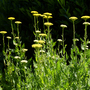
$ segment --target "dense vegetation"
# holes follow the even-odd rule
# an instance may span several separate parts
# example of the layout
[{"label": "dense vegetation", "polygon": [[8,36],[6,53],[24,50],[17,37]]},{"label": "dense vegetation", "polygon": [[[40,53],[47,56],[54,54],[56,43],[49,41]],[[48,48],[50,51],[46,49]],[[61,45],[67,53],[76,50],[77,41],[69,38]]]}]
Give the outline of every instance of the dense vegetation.
[{"label": "dense vegetation", "polygon": [[[3,38],[1,34],[0,35],[1,40],[0,41],[0,82],[2,87],[6,90],[5,86],[6,87],[10,89],[16,89],[20,90],[21,87],[24,90],[27,88],[31,90],[34,86],[36,90],[38,88],[42,89],[46,89],[51,88],[49,89],[55,88],[63,90],[63,89],[68,88],[65,90],[72,88],[86,89],[88,90],[90,84],[88,83],[90,82],[89,77],[89,55],[88,53],[90,52],[88,48],[87,52],[85,49],[82,50],[83,45],[87,46],[87,44],[89,49],[89,44],[85,40],[84,29],[84,25],[81,24],[85,21],[81,18],[81,16],[90,14],[90,6],[88,6],[88,1],[80,0],[52,0],[21,0],[1,0],[0,7],[0,31],[5,31],[9,32],[5,34],[5,37],[10,35],[12,38],[13,36],[12,32],[11,34],[12,28],[10,24],[10,20],[8,20],[8,17],[12,16],[16,18],[13,22],[13,26],[16,34],[17,30],[17,26],[14,22],[18,20],[19,20],[23,23],[19,26],[19,32],[20,39],[19,41],[13,38],[9,43],[10,45],[10,53],[8,50],[8,39],[5,38],[5,51],[4,49]],[[46,54],[38,53],[38,58],[36,52],[31,45],[35,42],[32,40],[36,39],[34,18],[31,12],[31,11],[35,10],[42,14],[45,12],[48,12],[52,13],[52,17],[54,17],[49,21],[53,23],[50,33],[51,36],[48,35],[46,39],[47,41],[45,48],[46,46]],[[72,16],[75,16],[79,18],[75,22],[75,26],[76,31],[75,34],[75,38],[78,38],[79,40],[76,47],[78,52],[76,55],[74,50],[75,48],[71,46],[74,45],[73,36],[73,31],[72,22],[73,21],[68,18]],[[64,39],[65,37],[65,52],[63,55],[62,52],[64,52],[62,43],[61,47],[59,51],[57,39],[62,37],[62,29],[59,25],[63,24],[67,25],[67,28],[65,28]],[[43,22],[41,17],[39,17],[38,20],[38,30],[39,30],[46,33],[44,29],[43,28]],[[21,60],[25,59],[29,60],[27,64],[22,64],[21,61],[17,61],[20,59]],[[29,50],[27,52],[22,54],[21,49],[26,48]],[[89,27],[87,27],[87,37],[89,40],[89,36],[90,30],[89,32]],[[53,47],[47,46],[49,45],[48,36],[50,38],[51,46]],[[14,45],[17,41],[18,43],[18,48]],[[64,78],[60,81],[64,81],[61,84],[59,81],[60,78]],[[17,56],[15,55],[19,55],[19,59],[13,57]],[[71,64],[67,66],[66,60],[67,61]],[[27,78],[29,77],[29,78],[33,77],[33,80]],[[35,69],[31,69],[32,65]],[[72,80],[76,77],[76,81]],[[35,70],[35,71],[33,75],[32,71]],[[63,69],[62,71],[62,67],[66,67]],[[59,67],[61,71],[60,73],[59,71]],[[44,73],[38,73],[42,71]],[[18,75],[22,75],[19,78]],[[59,79],[57,81],[57,75]],[[46,77],[47,81],[44,80]],[[72,72],[76,74],[71,74]],[[83,79],[85,81],[82,83]],[[59,82],[57,83],[55,85],[55,82]],[[28,69],[26,71],[25,67],[26,68]],[[50,72],[51,73],[53,74],[51,76]],[[51,60],[55,60],[54,62]],[[86,20],[89,21],[89,20],[90,19]],[[9,62],[6,61],[9,60]],[[50,62],[47,61],[50,60]],[[26,67],[23,66],[26,65]],[[10,68],[11,72],[9,70]],[[80,70],[79,71],[79,72],[76,71]],[[32,72],[31,73],[31,74],[28,73]],[[46,74],[46,76],[43,75]],[[81,77],[78,76],[81,75]],[[6,77],[5,78],[5,79],[2,78]],[[76,85],[80,84],[79,85],[79,86]],[[36,60],[38,59],[39,61]],[[13,63],[11,62],[14,61]],[[38,62],[41,61],[40,63]],[[78,63],[77,65],[75,64]],[[12,84],[13,81],[13,86]]]}]

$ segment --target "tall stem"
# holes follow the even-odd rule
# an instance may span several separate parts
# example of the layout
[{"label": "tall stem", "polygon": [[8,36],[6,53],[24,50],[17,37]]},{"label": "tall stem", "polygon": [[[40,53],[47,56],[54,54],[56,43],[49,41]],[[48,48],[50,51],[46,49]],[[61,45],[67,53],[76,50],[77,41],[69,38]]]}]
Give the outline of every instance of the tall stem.
[{"label": "tall stem", "polygon": [[73,39],[74,51],[76,47],[75,42],[75,25],[73,20]]},{"label": "tall stem", "polygon": [[63,44],[62,42],[63,46],[63,55],[65,53],[64,50],[65,52],[64,48],[65,50],[64,45],[64,28],[62,28],[62,40]]}]

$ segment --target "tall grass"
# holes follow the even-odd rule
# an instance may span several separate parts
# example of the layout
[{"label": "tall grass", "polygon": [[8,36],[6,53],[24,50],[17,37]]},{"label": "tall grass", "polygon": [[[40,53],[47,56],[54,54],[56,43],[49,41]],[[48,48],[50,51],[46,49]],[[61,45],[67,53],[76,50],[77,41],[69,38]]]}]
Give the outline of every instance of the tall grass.
[{"label": "tall grass", "polygon": [[[31,45],[34,50],[35,60],[33,60],[34,66],[34,72],[33,74],[31,66],[29,67],[27,67],[28,62],[32,60],[32,59],[27,60],[25,53],[29,49],[25,49],[25,45],[21,42],[19,34],[19,25],[22,23],[19,21],[15,21],[17,28],[18,29],[14,32],[14,30],[13,23],[15,19],[16,18],[12,17],[7,18],[11,21],[11,25],[12,31],[10,36],[7,36],[8,42],[8,47],[9,48],[5,49],[5,42],[4,38],[5,38],[6,31],[0,31],[1,35],[2,33],[3,43],[3,54],[5,57],[3,60],[5,66],[6,64],[7,68],[8,69],[4,69],[4,73],[0,73],[0,83],[1,81],[0,88],[2,90],[89,90],[90,86],[90,54],[89,56],[90,51],[88,47],[89,43],[90,43],[88,39],[87,41],[87,26],[90,25],[90,23],[85,21],[83,24],[85,25],[85,30],[84,41],[82,38],[81,51],[76,44],[78,40],[78,39],[75,38],[75,25],[74,21],[77,19],[74,17],[70,17],[69,20],[70,18],[73,22],[73,44],[71,48],[71,52],[70,56],[71,60],[69,61],[69,65],[67,65],[66,61],[68,60],[68,56],[66,50],[65,51],[66,46],[64,43],[64,29],[69,26],[67,26],[63,24],[59,26],[62,28],[62,39],[59,39],[55,42],[54,43],[51,35],[52,34],[50,34],[53,23],[49,22],[49,18],[50,20],[52,18],[52,14],[47,12],[42,15],[35,11],[30,12],[33,14],[34,18],[34,25],[35,31],[33,31],[35,36],[34,44]],[[39,18],[43,18],[43,26],[44,32],[41,32],[38,25],[39,23]],[[10,44],[9,43],[11,40],[12,39],[14,47],[13,49],[10,48]],[[57,41],[58,43],[58,48],[55,49],[54,47]],[[87,20],[88,18],[89,20],[88,16],[83,16],[83,19]],[[61,44],[63,48],[60,48]],[[46,20],[48,22],[45,22],[45,18]],[[17,30],[17,33],[14,33],[16,32]]]}]

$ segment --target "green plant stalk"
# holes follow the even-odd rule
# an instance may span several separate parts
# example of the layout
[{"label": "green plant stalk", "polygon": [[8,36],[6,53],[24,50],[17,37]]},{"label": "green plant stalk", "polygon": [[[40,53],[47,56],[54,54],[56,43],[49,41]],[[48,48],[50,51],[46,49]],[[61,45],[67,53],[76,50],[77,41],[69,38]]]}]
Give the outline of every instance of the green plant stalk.
[{"label": "green plant stalk", "polygon": [[36,17],[34,15],[34,23],[35,33],[36,31]]},{"label": "green plant stalk", "polygon": [[19,38],[19,24],[17,24],[17,32]]},{"label": "green plant stalk", "polygon": [[3,52],[5,52],[5,45],[4,38],[4,34],[2,34],[3,36]]},{"label": "green plant stalk", "polygon": [[75,25],[73,20],[73,39],[74,51],[76,47],[75,38]]},{"label": "green plant stalk", "polygon": [[15,39],[14,32],[13,24],[12,23],[12,19],[11,21],[11,25],[12,31],[13,39]]},{"label": "green plant stalk", "polygon": [[47,26],[48,32],[48,43],[50,39],[50,29],[49,31],[50,27],[51,26]]},{"label": "green plant stalk", "polygon": [[38,15],[37,18],[37,30],[39,30],[38,23],[39,23],[38,19]]},{"label": "green plant stalk", "polygon": [[85,25],[85,35],[84,36],[85,44],[84,48],[85,48],[84,52],[85,58],[86,60],[86,51],[87,39],[87,25]]},{"label": "green plant stalk", "polygon": [[62,38],[63,50],[63,56],[65,54],[65,50],[64,43],[64,26],[62,29]]}]

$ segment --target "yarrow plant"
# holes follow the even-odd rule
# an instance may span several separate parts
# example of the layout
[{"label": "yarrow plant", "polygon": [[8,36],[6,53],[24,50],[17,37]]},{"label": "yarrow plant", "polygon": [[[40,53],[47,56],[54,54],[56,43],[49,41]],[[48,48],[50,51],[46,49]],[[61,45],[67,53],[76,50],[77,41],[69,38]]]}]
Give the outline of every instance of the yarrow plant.
[{"label": "yarrow plant", "polygon": [[[82,16],[81,19],[84,19],[83,25],[85,25],[84,39],[82,39],[81,49],[80,51],[76,43],[76,42],[80,40],[75,36],[75,21],[79,19],[78,18],[74,16],[69,18],[72,23],[73,21],[73,44],[71,48],[71,52],[70,56],[71,60],[70,59],[69,64],[68,66],[66,62],[69,58],[65,49],[66,46],[64,41],[65,36],[64,33],[64,29],[67,29],[68,26],[64,24],[61,24],[60,27],[61,27],[60,30],[62,30],[62,39],[57,39],[57,41],[55,43],[53,40],[50,31],[51,33],[51,29],[54,24],[48,20],[53,18],[52,13],[46,12],[42,14],[41,14],[36,11],[31,11],[32,16],[33,14],[34,20],[34,26],[35,30],[33,32],[35,36],[35,37],[31,46],[34,50],[35,61],[32,58],[28,59],[27,58],[25,54],[27,52],[28,54],[28,50],[29,49],[25,48],[25,44],[22,44],[19,30],[19,25],[24,23],[20,22],[22,21],[15,21],[15,24],[17,28],[17,33],[14,32],[14,27],[13,22],[14,24],[15,17],[9,17],[8,19],[10,20],[11,24],[11,35],[7,36],[6,36],[8,32],[6,31],[0,31],[0,34],[2,34],[3,49],[2,50],[4,56],[3,61],[5,66],[6,64],[7,68],[8,69],[4,69],[4,73],[0,74],[0,80],[1,84],[0,89],[7,90],[89,90],[90,86],[90,63],[89,65],[90,59],[90,54],[89,56],[90,51],[88,45],[90,42],[88,39],[87,34],[87,27],[88,25],[89,27],[90,23],[86,20],[90,18],[90,16]],[[43,20],[43,30],[40,30],[39,27],[39,18],[44,18],[40,20]],[[8,48],[6,48],[5,43],[5,36],[8,40]],[[10,42],[12,41],[13,42],[14,48],[11,48]],[[32,66],[27,62],[33,62],[33,68],[32,70]],[[53,47],[55,46],[58,41],[58,46],[57,48]],[[62,48],[60,47],[62,44]],[[80,56],[78,59],[78,55]],[[45,18],[46,20],[46,21],[44,20]]]}]

